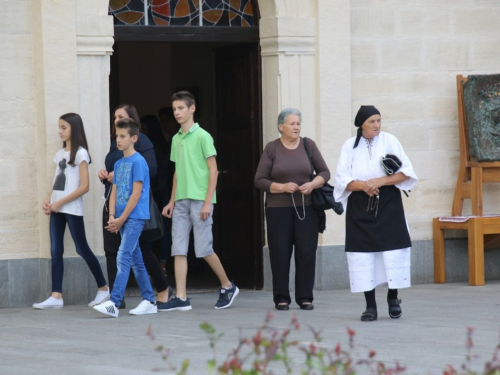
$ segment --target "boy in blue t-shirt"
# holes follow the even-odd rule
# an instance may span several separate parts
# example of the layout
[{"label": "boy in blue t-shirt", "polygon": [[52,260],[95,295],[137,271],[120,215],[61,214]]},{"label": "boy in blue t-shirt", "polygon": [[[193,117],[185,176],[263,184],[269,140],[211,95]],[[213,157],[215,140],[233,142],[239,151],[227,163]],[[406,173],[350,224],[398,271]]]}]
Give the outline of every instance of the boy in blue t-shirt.
[{"label": "boy in blue t-shirt", "polygon": [[149,171],[147,163],[143,157],[135,151],[134,146],[138,139],[139,131],[139,126],[133,119],[127,118],[116,122],[116,131],[117,147],[125,156],[116,162],[114,168],[113,186],[111,191],[109,208],[110,212],[107,230],[115,233],[120,232],[121,240],[117,258],[117,266],[118,270],[110,300],[93,307],[94,309],[104,314],[114,317],[118,317],[119,312],[118,308],[123,297],[132,266],[143,300],[135,309],[130,310],[129,314],[138,315],[157,313],[157,308],[153,291],[143,260],[139,244],[139,239],[146,220],[150,218],[149,209]]}]

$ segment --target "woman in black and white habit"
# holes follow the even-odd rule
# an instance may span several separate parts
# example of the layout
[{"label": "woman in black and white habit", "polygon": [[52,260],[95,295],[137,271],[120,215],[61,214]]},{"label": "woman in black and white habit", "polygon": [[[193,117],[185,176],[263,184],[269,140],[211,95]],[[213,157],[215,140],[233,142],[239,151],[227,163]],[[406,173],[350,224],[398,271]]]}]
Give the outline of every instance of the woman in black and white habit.
[{"label": "woman in black and white habit", "polygon": [[[411,287],[411,257],[410,252],[411,242],[402,202],[401,190],[411,190],[418,180],[410,161],[396,137],[381,131],[381,113],[373,106],[361,106],[355,119],[355,125],[358,129],[357,136],[348,139],[343,146],[336,171],[334,196],[336,201],[347,202],[346,217],[346,240],[345,247],[348,261],[351,292],[365,292],[366,308],[361,317],[361,321],[372,321],[377,319],[377,307],[375,299],[375,286],[386,284],[389,288],[387,298],[390,318],[399,318],[402,313],[397,289]],[[403,164],[394,174],[388,175],[382,165],[382,159],[388,154],[395,154]]]}]

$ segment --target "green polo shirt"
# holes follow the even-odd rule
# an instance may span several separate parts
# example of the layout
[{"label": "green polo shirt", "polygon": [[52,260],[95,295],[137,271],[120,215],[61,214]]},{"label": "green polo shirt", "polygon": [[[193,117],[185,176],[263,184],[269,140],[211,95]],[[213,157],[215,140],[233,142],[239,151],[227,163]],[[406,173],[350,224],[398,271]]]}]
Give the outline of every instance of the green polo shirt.
[{"label": "green polo shirt", "polygon": [[[214,145],[213,139],[209,133],[200,127],[196,122],[185,135],[181,130],[172,138],[171,153],[171,160],[176,164],[176,170],[177,186],[175,196],[175,201],[185,199],[199,200],[204,201],[207,193],[209,181],[209,171],[206,159],[217,154]],[[216,196],[214,192],[212,203],[216,203]]]}]

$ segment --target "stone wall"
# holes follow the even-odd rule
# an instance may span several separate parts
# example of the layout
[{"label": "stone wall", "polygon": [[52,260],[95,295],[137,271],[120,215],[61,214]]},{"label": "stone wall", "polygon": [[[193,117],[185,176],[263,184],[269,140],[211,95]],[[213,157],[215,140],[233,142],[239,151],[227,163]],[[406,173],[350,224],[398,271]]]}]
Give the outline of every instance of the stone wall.
[{"label": "stone wall", "polygon": [[[398,137],[413,163],[420,180],[416,189],[404,201],[413,240],[432,240],[432,217],[450,214],[459,163],[456,75],[500,73],[500,2],[492,0],[456,0],[387,1],[357,0],[351,1],[352,119],[361,104],[374,104],[382,112],[383,128]],[[485,213],[500,213],[500,187],[486,184],[484,199]],[[470,214],[470,201],[464,205],[464,214]]]},{"label": "stone wall", "polygon": [[[296,106],[303,111],[303,135],[314,137],[334,174],[341,146],[346,139],[355,134],[354,118],[360,104],[373,104],[382,111],[383,129],[398,137],[415,166],[420,182],[408,198],[403,198],[414,245],[412,277],[414,283],[433,283],[432,240],[432,217],[450,214],[459,163],[456,75],[500,73],[500,2],[492,0],[396,0],[292,0],[260,1],[262,17],[261,33],[263,81],[264,143],[276,137],[275,121],[278,111],[287,106]],[[316,287],[320,289],[344,288],[349,286],[343,250],[345,219],[329,212],[327,216],[327,230],[320,238],[317,263]],[[468,280],[465,240],[447,240],[447,281],[464,281]],[[484,187],[484,210],[486,214],[500,212],[500,187],[492,184]],[[498,251],[485,256],[486,279],[498,279]],[[271,280],[270,268],[264,263],[265,288],[269,288]],[[465,237],[465,232],[447,233],[447,237]],[[463,214],[470,214],[470,202],[465,202]],[[307,47],[314,42],[314,59]],[[307,61],[298,52],[308,50]],[[315,84],[311,86],[309,81],[314,74]],[[269,259],[264,248],[265,262]]]},{"label": "stone wall", "polygon": [[[288,106],[299,107],[303,113],[303,135],[315,138],[333,173],[342,143],[355,132],[352,122],[359,105],[372,103],[382,111],[384,128],[398,137],[407,151],[421,180],[408,199],[404,199],[412,234],[421,256],[428,262],[432,249],[431,218],[450,213],[459,157],[455,75],[498,73],[500,65],[500,2],[492,0],[259,0],[263,87],[263,136],[265,142],[277,137],[276,118],[281,109]],[[98,255],[102,255],[101,217],[102,187],[96,177],[108,145],[108,92],[109,56],[112,52],[113,26],[104,1],[2,0],[0,5],[0,127],[2,134],[0,138],[0,197],[2,201],[0,219],[0,307],[25,305],[46,296],[50,287],[48,219],[40,210],[41,203],[49,191],[54,171],[52,156],[61,145],[57,132],[57,119],[63,112],[80,112],[84,121],[94,163],[90,166],[91,190],[85,197],[87,235],[90,245]],[[65,288],[69,303],[83,303],[93,286],[84,267],[80,267],[69,234],[66,239],[69,275]],[[328,213],[328,231],[320,237],[320,258],[330,265],[327,251],[341,251],[344,238],[344,218]],[[485,213],[499,212],[500,187],[485,186]],[[326,277],[320,276],[318,288],[330,287]],[[430,282],[428,275],[423,271],[416,282]],[[467,280],[467,272],[453,276],[453,280]],[[318,275],[327,275],[327,268],[318,270]],[[421,270],[429,270],[431,264],[425,263]],[[466,204],[464,214],[470,213],[470,205]],[[82,291],[76,291],[82,285],[89,285]]]},{"label": "stone wall", "polygon": [[[355,133],[353,121],[360,104],[373,104],[381,110],[383,117],[383,129],[397,136],[405,148],[420,178],[420,184],[404,201],[413,240],[432,240],[432,217],[450,214],[459,162],[456,74],[487,74],[498,73],[500,68],[500,3],[492,0],[391,1],[355,0],[287,0],[259,1],[262,17],[260,27],[262,54],[263,92],[263,126],[264,144],[277,137],[276,118],[281,109],[290,106],[299,108],[303,114],[303,134],[316,140],[330,168],[334,174],[341,146],[346,139]],[[327,231],[320,238],[320,245],[341,245],[344,240],[344,219],[330,212],[327,217]],[[484,186],[484,213],[500,212],[500,187],[494,184]],[[465,202],[463,214],[470,214],[470,202]],[[465,236],[461,231],[450,236]]]},{"label": "stone wall", "polygon": [[0,1],[0,4],[0,69],[0,169],[1,173],[0,184],[1,209],[0,216],[0,259],[16,259],[32,257],[38,257],[38,240],[37,151],[34,78],[32,38],[31,2],[27,0]]},{"label": "stone wall", "polygon": [[[0,308],[28,305],[47,296],[50,289],[50,248],[48,218],[41,210],[42,201],[49,193],[55,170],[53,156],[62,146],[58,133],[58,117],[67,112],[79,112],[84,121],[91,154],[99,163],[92,163],[89,168],[91,184],[90,193],[84,197],[87,238],[91,247],[99,255],[103,254],[101,228],[102,186],[95,176],[109,145],[108,93],[109,57],[113,40],[113,21],[107,14],[107,3],[92,0],[66,1],[37,0],[0,1],[0,45],[2,52],[0,59],[0,165],[1,174],[0,185],[1,212],[0,219]],[[81,258],[77,257],[74,245],[67,230],[65,245],[66,267],[64,289],[66,303],[80,303],[89,299],[95,291],[95,283],[90,273],[83,267]]]}]

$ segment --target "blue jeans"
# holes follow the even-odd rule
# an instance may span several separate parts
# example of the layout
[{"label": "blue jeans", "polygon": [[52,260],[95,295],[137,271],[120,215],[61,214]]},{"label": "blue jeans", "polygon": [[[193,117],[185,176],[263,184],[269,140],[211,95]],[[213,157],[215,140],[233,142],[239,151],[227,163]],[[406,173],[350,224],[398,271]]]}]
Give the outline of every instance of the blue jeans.
[{"label": "blue jeans", "polygon": [[117,273],[111,295],[111,301],[118,306],[123,298],[130,273],[130,269],[132,268],[143,299],[148,301],[155,302],[155,298],[143,260],[141,250],[139,244],[139,240],[145,221],[144,219],[140,219],[128,218],[120,229],[121,241],[117,257]]},{"label": "blue jeans", "polygon": [[64,265],[63,258],[64,248],[63,241],[66,225],[67,223],[76,248],[77,253],[84,259],[91,271],[96,281],[98,289],[106,285],[106,281],[99,263],[89,246],[86,239],[83,217],[64,213],[51,213],[50,218],[51,259],[52,265],[52,291],[62,293],[62,285],[64,270]]}]

